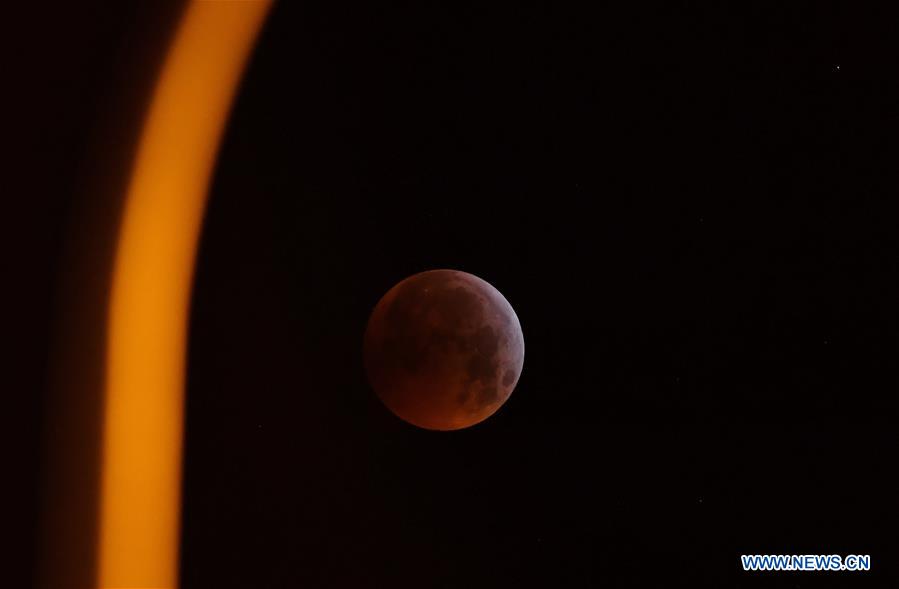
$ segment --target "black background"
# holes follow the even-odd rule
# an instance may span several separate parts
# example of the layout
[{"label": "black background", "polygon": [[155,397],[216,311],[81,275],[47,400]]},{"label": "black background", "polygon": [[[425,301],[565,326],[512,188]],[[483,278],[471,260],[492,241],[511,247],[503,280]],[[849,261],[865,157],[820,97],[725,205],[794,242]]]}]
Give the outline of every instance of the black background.
[{"label": "black background", "polygon": [[[191,322],[182,571],[184,587],[494,587],[895,585],[897,578],[897,332],[897,152],[899,89],[894,13],[814,2],[719,6],[694,3],[585,7],[418,2],[366,6],[281,2],[274,10],[243,82],[219,161],[199,256]],[[413,272],[446,267],[472,272],[497,286],[517,311],[526,337],[525,367],[517,389],[496,416],[466,431],[438,433],[415,429],[392,416],[369,390],[361,368],[361,338],[369,312],[386,289]],[[872,554],[871,573],[743,573],[741,553]]]}]

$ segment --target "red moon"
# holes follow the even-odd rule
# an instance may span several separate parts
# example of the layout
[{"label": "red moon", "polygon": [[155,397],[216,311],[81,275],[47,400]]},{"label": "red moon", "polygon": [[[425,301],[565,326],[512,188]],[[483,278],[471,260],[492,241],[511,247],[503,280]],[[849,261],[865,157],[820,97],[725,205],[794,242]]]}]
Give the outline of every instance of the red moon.
[{"label": "red moon", "polygon": [[433,270],[414,275],[400,282],[386,293],[372,312],[364,337],[364,359],[367,376],[377,395],[394,414],[413,425],[432,430],[454,430],[469,427],[491,416],[508,398],[517,384],[523,366],[524,342],[520,323],[512,307],[499,291],[485,281],[471,274],[454,270]]}]

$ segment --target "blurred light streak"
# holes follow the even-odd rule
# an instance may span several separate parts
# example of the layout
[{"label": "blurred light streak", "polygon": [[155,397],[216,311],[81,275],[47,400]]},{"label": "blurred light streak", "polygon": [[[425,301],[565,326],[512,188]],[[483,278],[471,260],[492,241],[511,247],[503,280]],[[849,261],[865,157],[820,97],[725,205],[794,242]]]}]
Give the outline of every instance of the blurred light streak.
[{"label": "blurred light streak", "polygon": [[143,129],[127,194],[114,265],[107,330],[98,559],[98,584],[100,588],[176,588],[178,579],[184,391],[188,316],[195,258],[209,183],[226,121],[245,64],[272,3],[268,0],[234,1],[192,0],[187,7],[161,72]]}]

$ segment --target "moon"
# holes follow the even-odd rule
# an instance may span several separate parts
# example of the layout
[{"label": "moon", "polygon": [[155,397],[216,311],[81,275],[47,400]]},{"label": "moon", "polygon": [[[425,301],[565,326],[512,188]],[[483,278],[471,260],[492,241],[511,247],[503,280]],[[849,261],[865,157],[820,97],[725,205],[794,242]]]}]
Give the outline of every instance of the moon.
[{"label": "moon", "polygon": [[416,274],[398,283],[383,296],[372,312],[364,336],[364,365],[370,384],[387,408],[400,418],[416,426],[431,430],[457,430],[477,424],[494,414],[510,396],[520,378],[524,357],[524,340],[519,320],[511,305],[495,287],[474,275],[457,270],[441,269]]}]

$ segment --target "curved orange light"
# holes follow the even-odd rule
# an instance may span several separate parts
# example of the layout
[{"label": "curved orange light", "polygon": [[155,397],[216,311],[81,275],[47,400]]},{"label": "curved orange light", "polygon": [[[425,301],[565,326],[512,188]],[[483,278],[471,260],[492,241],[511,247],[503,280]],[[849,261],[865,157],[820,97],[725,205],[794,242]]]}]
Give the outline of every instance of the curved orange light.
[{"label": "curved orange light", "polygon": [[272,1],[190,1],[164,64],[144,126],[127,194],[115,261],[108,319],[98,575],[99,588],[172,588],[177,587],[186,341],[193,268],[208,187],[225,122],[245,64]]}]

